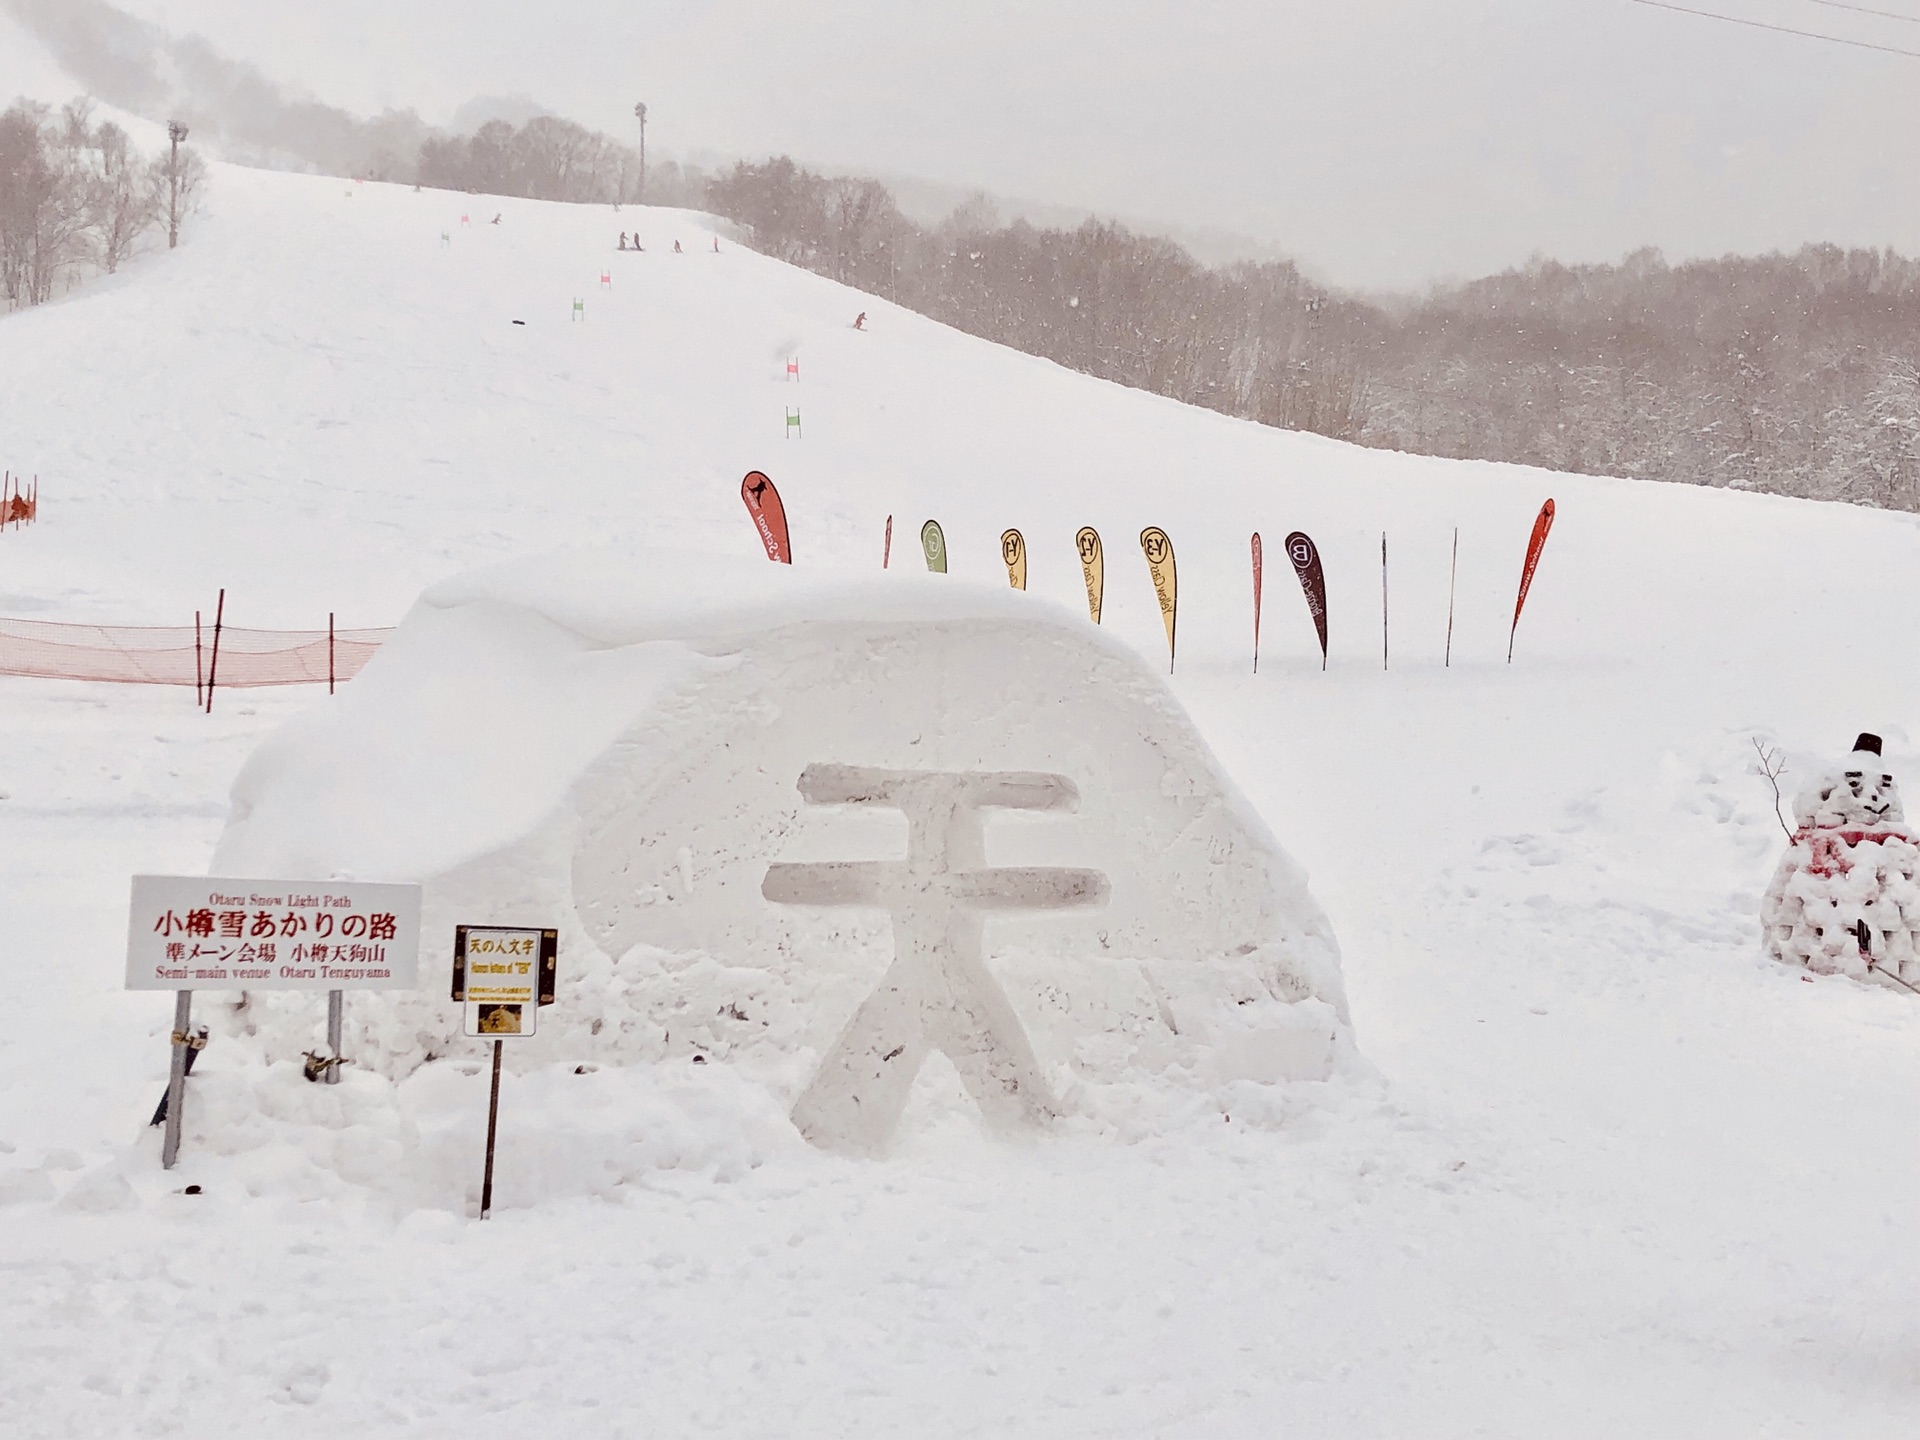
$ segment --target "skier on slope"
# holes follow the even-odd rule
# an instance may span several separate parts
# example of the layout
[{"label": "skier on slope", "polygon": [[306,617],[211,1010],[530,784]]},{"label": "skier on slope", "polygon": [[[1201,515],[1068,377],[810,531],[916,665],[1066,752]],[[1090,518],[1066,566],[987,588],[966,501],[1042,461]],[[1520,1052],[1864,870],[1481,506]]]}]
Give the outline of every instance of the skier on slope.
[{"label": "skier on slope", "polygon": [[858,314],[853,324],[853,328],[858,331],[864,331],[866,319],[866,312],[863,311]]},{"label": "skier on slope", "polygon": [[619,233],[619,238],[618,249],[625,252],[628,248],[626,232],[624,230]]}]

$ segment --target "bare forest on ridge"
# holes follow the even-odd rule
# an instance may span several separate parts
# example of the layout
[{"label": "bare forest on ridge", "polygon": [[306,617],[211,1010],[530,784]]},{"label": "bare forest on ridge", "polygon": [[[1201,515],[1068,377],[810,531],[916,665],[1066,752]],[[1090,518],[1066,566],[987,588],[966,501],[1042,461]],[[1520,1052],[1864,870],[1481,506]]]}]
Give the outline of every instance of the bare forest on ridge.
[{"label": "bare forest on ridge", "polygon": [[[1068,230],[1004,222],[981,200],[929,225],[910,219],[878,180],[816,174],[783,157],[714,173],[657,164],[644,177],[646,202],[704,208],[741,226],[753,248],[994,341],[1093,375],[1265,424],[1304,430],[1373,447],[1920,510],[1920,260],[1817,244],[1794,253],[1670,263],[1650,249],[1613,264],[1570,266],[1547,260],[1417,297],[1367,298],[1315,283],[1289,261],[1202,265],[1175,243],[1094,219]],[[416,178],[427,185],[596,203],[639,199],[640,159],[632,148],[564,120],[544,116],[516,129],[497,121],[470,137],[431,138],[420,147]]]}]

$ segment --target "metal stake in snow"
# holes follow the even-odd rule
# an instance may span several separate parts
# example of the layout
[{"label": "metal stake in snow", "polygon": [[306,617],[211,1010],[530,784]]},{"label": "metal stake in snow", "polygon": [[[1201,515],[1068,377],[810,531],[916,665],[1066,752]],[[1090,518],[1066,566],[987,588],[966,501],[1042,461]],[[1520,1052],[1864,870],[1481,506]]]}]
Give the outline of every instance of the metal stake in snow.
[{"label": "metal stake in snow", "polygon": [[1109,882],[1099,871],[1051,867],[985,868],[982,808],[1070,811],[1079,794],[1066,776],[1045,773],[900,771],[816,763],[802,773],[798,788],[809,805],[879,805],[904,811],[909,827],[905,863],[863,861],[773,864],[763,882],[762,895],[778,904],[882,909],[892,915],[896,959],[840,1035],[793,1111],[794,1124],[814,1143],[870,1151],[883,1145],[897,1124],[920,1066],[932,1050],[944,1051],[989,1122],[1044,1121],[1057,1107],[1019,1018],[982,960],[984,912],[1047,911],[1104,904]]},{"label": "metal stake in snow", "polygon": [[1453,534],[1452,559],[1450,571],[1449,605],[1446,638],[1444,668],[1450,667],[1451,637],[1453,626],[1457,572],[1458,529],[1456,525]]},{"label": "metal stake in snow", "polygon": [[1386,532],[1382,533],[1382,609],[1383,631],[1383,671],[1388,669],[1388,557]]}]

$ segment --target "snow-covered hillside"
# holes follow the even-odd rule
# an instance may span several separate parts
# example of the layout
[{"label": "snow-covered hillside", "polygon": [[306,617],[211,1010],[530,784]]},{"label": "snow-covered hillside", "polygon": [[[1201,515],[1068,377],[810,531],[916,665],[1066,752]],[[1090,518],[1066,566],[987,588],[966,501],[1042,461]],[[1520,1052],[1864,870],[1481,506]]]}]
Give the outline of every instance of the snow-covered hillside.
[{"label": "snow-covered hillside", "polygon": [[[1095,524],[1108,542],[1107,630],[1158,661],[1166,650],[1136,534],[1163,525],[1180,559],[1180,700],[1311,881],[1339,936],[1357,1046],[1378,1075],[1292,1089],[1275,1115],[1211,1115],[1136,1142],[1081,1135],[1014,1148],[983,1137],[954,1088],[924,1084],[899,1154],[867,1163],[812,1154],[773,1115],[744,1131],[665,1070],[530,1075],[506,1094],[499,1210],[485,1228],[462,1216],[486,1080],[446,1066],[385,1118],[443,1160],[443,1188],[398,1194],[380,1180],[381,1135],[343,1128],[294,1070],[259,1077],[275,1109],[221,1117],[230,1141],[192,1149],[163,1177],[145,1123],[166,1067],[166,1003],[119,990],[128,874],[204,869],[240,762],[282,718],[328,701],[315,692],[224,693],[210,718],[177,693],[8,679],[0,779],[1,973],[15,1005],[0,1052],[0,1184],[11,1281],[0,1296],[10,1420],[21,1434],[1246,1435],[1869,1436],[1905,1433],[1914,1403],[1919,1008],[1909,996],[1791,972],[1759,958],[1758,899],[1782,840],[1750,738],[1781,744],[1797,779],[1869,728],[1915,785],[1920,533],[1912,516],[1364,451],[1233,421],[1060,371],[753,255],[692,214],[567,208],[216,167],[207,211],[182,248],[0,323],[0,465],[41,476],[41,522],[0,536],[0,614],[172,625],[226,597],[239,625],[388,624],[430,583],[477,564],[586,543],[757,554],[739,477],[764,468],[785,493],[799,568],[877,570],[889,514],[896,564],[913,564],[920,522],[943,522],[956,579],[1004,586],[997,535],[1024,530],[1035,594],[1082,606],[1074,530]],[[1297,527],[1319,542],[1331,584],[1332,664],[1325,674],[1278,542]],[[625,1145],[626,1172],[575,1182],[538,1116]],[[1560,512],[1508,667],[1508,622],[1528,527],[1549,494]],[[1270,553],[1261,673],[1250,672],[1252,530]],[[1391,669],[1381,671],[1380,534],[1391,553]],[[1454,527],[1460,568],[1450,667],[1442,664]],[[205,1072],[256,1061],[216,1043]]]}]

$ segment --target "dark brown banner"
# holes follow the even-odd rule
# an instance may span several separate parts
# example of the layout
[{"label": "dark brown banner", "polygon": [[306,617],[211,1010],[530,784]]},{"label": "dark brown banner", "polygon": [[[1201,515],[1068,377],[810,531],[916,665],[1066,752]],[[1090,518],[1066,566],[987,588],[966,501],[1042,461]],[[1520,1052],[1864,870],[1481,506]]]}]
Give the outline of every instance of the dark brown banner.
[{"label": "dark brown banner", "polygon": [[1285,544],[1288,557],[1296,572],[1316,630],[1323,658],[1323,670],[1327,666],[1328,647],[1327,596],[1322,562],[1315,545],[1304,532],[1293,532],[1287,537]]}]

